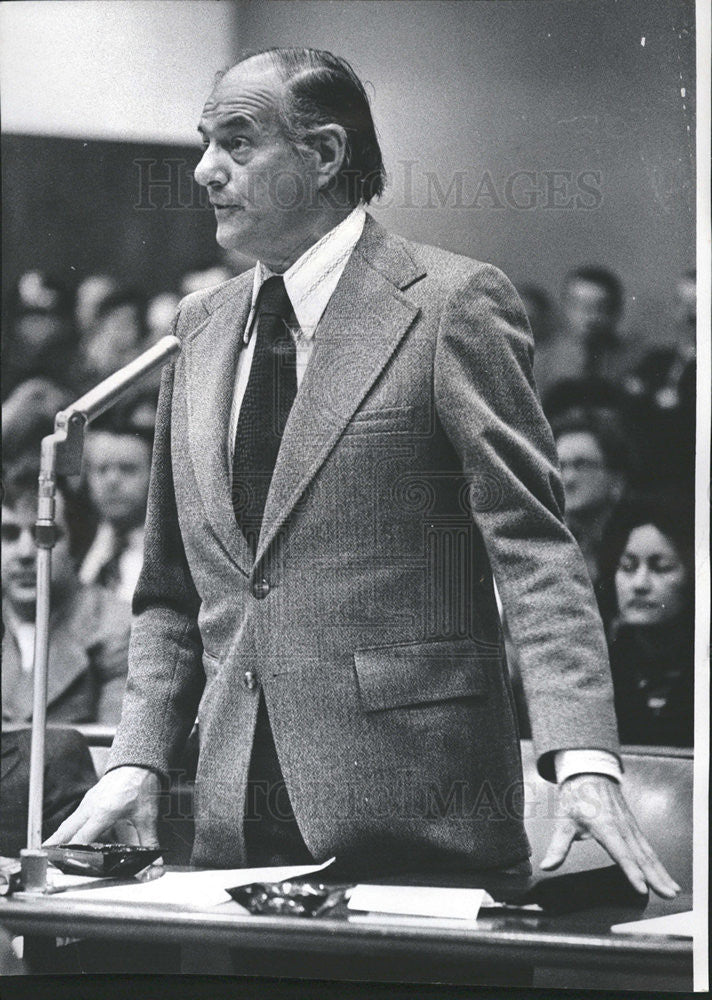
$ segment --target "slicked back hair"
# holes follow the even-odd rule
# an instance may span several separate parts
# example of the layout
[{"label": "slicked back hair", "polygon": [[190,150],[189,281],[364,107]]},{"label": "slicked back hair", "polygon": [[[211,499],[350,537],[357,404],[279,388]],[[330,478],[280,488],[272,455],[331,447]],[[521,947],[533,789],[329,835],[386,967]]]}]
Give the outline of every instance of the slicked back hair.
[{"label": "slicked back hair", "polygon": [[336,187],[348,205],[355,205],[362,201],[368,204],[383,193],[386,181],[385,169],[367,94],[363,84],[347,61],[327,51],[308,48],[273,48],[245,54],[238,64],[254,59],[263,59],[271,64],[285,87],[284,103],[281,109],[282,124],[288,139],[297,147],[310,146],[317,129],[329,124],[338,124],[345,130],[347,138],[346,157],[336,180]]}]

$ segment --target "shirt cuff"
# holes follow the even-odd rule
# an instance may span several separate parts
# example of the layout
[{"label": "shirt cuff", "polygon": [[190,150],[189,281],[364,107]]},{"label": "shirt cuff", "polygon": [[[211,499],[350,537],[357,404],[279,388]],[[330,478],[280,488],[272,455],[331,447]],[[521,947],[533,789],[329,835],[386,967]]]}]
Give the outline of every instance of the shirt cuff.
[{"label": "shirt cuff", "polygon": [[615,755],[609,751],[593,749],[558,750],[554,756],[554,764],[557,780],[559,784],[568,778],[581,773],[595,773],[609,776],[620,782],[622,777],[622,770],[619,762]]}]

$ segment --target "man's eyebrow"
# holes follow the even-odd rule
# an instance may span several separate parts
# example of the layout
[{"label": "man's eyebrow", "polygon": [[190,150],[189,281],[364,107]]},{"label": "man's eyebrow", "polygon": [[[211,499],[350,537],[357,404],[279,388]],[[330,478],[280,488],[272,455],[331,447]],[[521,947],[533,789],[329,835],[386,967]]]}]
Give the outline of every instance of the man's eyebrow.
[{"label": "man's eyebrow", "polygon": [[[231,114],[226,114],[220,117],[215,126],[215,130],[220,130],[229,127],[238,127],[254,129],[255,123],[252,119],[238,112]],[[197,127],[198,132],[203,135],[208,131],[202,123],[199,123]]]}]

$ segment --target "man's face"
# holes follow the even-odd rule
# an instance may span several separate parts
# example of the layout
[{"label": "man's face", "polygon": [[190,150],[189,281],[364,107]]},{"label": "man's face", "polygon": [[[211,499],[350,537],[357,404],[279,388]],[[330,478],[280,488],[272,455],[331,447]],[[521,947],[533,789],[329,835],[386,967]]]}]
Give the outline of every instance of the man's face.
[{"label": "man's face", "polygon": [[565,494],[566,510],[571,513],[595,512],[604,509],[618,498],[620,492],[619,477],[607,467],[604,455],[594,435],[587,432],[576,431],[562,434],[556,442]]},{"label": "man's face", "polygon": [[[19,497],[13,506],[2,505],[2,545],[0,558],[3,597],[19,617],[28,620],[34,616],[36,599],[36,550],[33,531],[37,515],[36,497],[29,495]],[[56,499],[56,524],[58,532],[58,539],[52,551],[52,588],[54,592],[64,591],[75,582],[74,562],[70,554],[63,500],[60,494]]]},{"label": "man's face", "polygon": [[207,101],[198,127],[204,141],[204,154],[195,171],[196,181],[207,188],[217,221],[216,239],[221,246],[259,259],[276,270],[282,270],[312,242],[310,231],[315,215],[313,211],[316,177],[314,157],[301,155],[283,134],[278,111],[278,104],[283,87],[271,68],[255,59],[235,67],[222,77]]},{"label": "man's face", "polygon": [[87,481],[91,497],[102,518],[120,527],[134,527],[144,523],[151,462],[151,450],[147,442],[131,435],[119,435],[101,431],[94,431],[88,436],[86,450]]},{"label": "man's face", "polygon": [[595,282],[581,279],[574,279],[568,283],[564,293],[563,305],[565,332],[578,339],[584,340],[614,332],[618,316],[616,305],[608,290]]},{"label": "man's face", "polygon": [[615,577],[616,592],[621,619],[628,624],[641,626],[660,624],[675,618],[684,608],[687,592],[687,574],[683,563],[674,545],[656,526],[650,524],[636,527],[631,533],[619,561]]}]

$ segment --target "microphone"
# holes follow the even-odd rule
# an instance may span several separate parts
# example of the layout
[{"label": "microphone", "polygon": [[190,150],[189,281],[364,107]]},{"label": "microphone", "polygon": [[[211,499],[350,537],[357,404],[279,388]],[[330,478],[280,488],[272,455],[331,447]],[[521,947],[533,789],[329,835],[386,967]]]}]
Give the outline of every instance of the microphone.
[{"label": "microphone", "polygon": [[105,379],[56,416],[56,426],[63,426],[77,413],[88,423],[103,413],[142,377],[164,363],[181,349],[181,341],[176,337],[168,334],[132,361]]},{"label": "microphone", "polygon": [[41,467],[40,480],[42,486],[43,472],[51,470],[52,475],[57,472],[72,476],[80,472],[85,428],[89,423],[107,410],[125,394],[144,376],[163,364],[182,349],[180,340],[172,335],[166,335],[146,351],[94,387],[65,409],[56,414],[54,433],[43,439],[41,449]]}]

